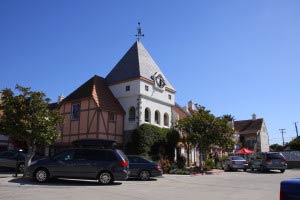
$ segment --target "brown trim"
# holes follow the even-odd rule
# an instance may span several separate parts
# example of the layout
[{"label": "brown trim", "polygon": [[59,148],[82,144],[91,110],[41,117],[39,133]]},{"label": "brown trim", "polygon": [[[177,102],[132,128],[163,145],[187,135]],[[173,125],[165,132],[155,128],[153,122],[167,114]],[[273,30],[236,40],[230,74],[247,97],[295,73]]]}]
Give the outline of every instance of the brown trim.
[{"label": "brown trim", "polygon": [[87,133],[86,137],[88,138],[89,130],[88,131],[89,120],[90,106],[90,99],[89,97],[88,104],[88,110],[87,123]]},{"label": "brown trim", "polygon": [[117,130],[117,126],[118,122],[117,124],[118,115],[116,113],[115,121],[114,125],[115,123],[115,138],[116,140]]},{"label": "brown trim", "polygon": [[176,93],[176,91],[171,89],[171,88],[166,87],[166,91],[170,92],[174,94]]},{"label": "brown trim", "polygon": [[101,115],[104,127],[106,131],[106,134],[108,132],[107,129],[107,127],[104,120],[103,112],[101,112]]},{"label": "brown trim", "polygon": [[[84,109],[80,110],[80,112],[84,112],[94,110],[100,109],[97,107],[89,109]],[[117,112],[114,110],[110,110],[106,109],[105,111],[107,112],[111,112],[120,114],[124,114],[125,113]],[[71,112],[65,112],[63,113],[60,114],[63,115],[71,114]],[[77,120],[73,120],[71,121],[75,121]]]},{"label": "brown trim", "polygon": [[92,125],[92,123],[94,119],[97,112],[98,111],[95,111],[90,122],[88,127],[86,128],[88,128],[88,132],[90,132],[90,129]]},{"label": "brown trim", "polygon": [[99,109],[95,112],[97,112],[97,116],[96,129],[97,134],[96,135],[97,140],[99,137],[99,112],[103,112]]},{"label": "brown trim", "polygon": [[[140,76],[141,77],[129,79],[122,81],[121,81],[108,85],[111,86],[127,82],[129,81],[140,80],[144,81],[151,84],[154,84],[154,81],[150,79]],[[167,86],[165,90],[167,91],[175,94],[176,92],[176,91],[168,87]]]},{"label": "brown trim", "polygon": [[[80,134],[76,133],[74,134],[73,134],[62,136],[64,137],[68,137],[81,135],[85,135],[87,133],[78,133]],[[107,133],[102,132],[98,132],[99,135],[105,135],[106,137]],[[97,132],[90,132],[89,134],[91,135],[92,134],[97,134]],[[115,135],[118,137],[123,137],[123,134],[119,135]]]}]

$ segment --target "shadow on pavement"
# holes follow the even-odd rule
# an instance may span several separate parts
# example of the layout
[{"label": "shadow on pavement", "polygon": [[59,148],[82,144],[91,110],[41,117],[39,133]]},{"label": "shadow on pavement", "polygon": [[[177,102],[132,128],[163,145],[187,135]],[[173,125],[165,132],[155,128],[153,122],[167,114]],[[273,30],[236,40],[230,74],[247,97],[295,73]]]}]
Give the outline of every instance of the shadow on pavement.
[{"label": "shadow on pavement", "polygon": [[271,170],[262,172],[263,171],[255,170],[253,171],[247,171],[247,173],[258,174],[283,174],[279,171],[275,171]]},{"label": "shadow on pavement", "polygon": [[153,181],[157,181],[157,179],[153,178],[151,178],[147,181],[143,181],[138,178],[128,178],[127,181],[133,181],[146,182]]},{"label": "shadow on pavement", "polygon": [[31,185],[50,186],[98,186],[109,186],[120,185],[123,183],[119,182],[114,182],[113,184],[109,185],[102,185],[97,182],[98,181],[87,180],[83,180],[65,179],[51,179],[45,183],[39,183],[33,180],[34,179],[19,177],[21,178],[16,178],[9,181],[11,183],[15,183],[21,185]]}]

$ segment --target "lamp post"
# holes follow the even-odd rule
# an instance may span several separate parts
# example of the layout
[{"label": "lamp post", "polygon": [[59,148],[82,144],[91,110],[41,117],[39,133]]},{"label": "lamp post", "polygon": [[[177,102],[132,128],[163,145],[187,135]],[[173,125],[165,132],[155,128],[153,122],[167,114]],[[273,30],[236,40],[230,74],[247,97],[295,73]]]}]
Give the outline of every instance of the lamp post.
[{"label": "lamp post", "polygon": [[19,168],[19,164],[20,152],[24,152],[22,151],[24,150],[20,149],[17,151],[16,162],[15,173],[15,177],[19,176],[18,175]]}]

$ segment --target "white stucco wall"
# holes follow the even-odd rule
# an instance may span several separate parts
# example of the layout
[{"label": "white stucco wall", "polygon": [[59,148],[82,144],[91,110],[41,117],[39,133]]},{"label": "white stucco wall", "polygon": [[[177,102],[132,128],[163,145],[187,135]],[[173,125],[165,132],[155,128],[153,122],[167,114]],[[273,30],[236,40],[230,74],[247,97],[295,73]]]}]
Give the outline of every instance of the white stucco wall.
[{"label": "white stucco wall", "polygon": [[269,152],[269,139],[268,132],[264,121],[263,124],[259,134],[261,149],[262,152]]},{"label": "white stucco wall", "polygon": [[[156,125],[160,127],[164,127],[166,128],[171,126],[172,114],[172,108],[175,104],[175,95],[165,90],[166,88],[160,89],[153,85],[141,80],[135,80],[113,85],[109,87],[114,95],[119,101],[126,113],[124,121],[124,130],[126,131],[135,129],[137,126],[148,122],[145,122],[145,108],[149,108],[150,110],[151,119],[150,124]],[[128,114],[129,110],[132,106],[136,108],[136,116],[139,116],[139,120],[137,119],[134,121],[129,121],[129,116]],[[154,114],[157,109],[160,113],[160,125],[156,124],[154,118]],[[167,113],[169,119],[168,126],[164,126],[164,114]],[[126,91],[126,86],[130,86],[130,91]],[[145,90],[145,85],[149,86],[148,87],[148,91]],[[169,95],[171,95],[171,99],[169,99]]]}]

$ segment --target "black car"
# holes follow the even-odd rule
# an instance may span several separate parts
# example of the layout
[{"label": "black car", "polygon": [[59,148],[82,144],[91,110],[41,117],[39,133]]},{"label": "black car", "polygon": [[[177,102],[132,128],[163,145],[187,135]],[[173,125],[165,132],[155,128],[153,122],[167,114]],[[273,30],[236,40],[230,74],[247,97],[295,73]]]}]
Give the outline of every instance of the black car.
[{"label": "black car", "polygon": [[149,180],[151,176],[152,177],[155,177],[162,176],[162,169],[160,165],[159,164],[145,158],[141,156],[132,155],[128,155],[129,165],[129,177],[134,178],[139,178],[142,180]]},{"label": "black car", "polygon": [[17,166],[18,171],[23,172],[24,168],[25,158],[25,154],[16,150],[11,150],[9,151],[5,151],[0,153],[0,166],[1,168],[5,168],[16,169]]},{"label": "black car", "polygon": [[128,159],[121,150],[113,149],[102,149],[80,148],[75,148],[66,150],[56,155],[49,159],[43,159],[32,162],[28,169],[26,173],[27,176],[35,178],[39,182],[44,182],[51,178],[64,178],[87,179],[96,179],[102,184],[110,184],[114,181],[120,181],[128,179]]}]

